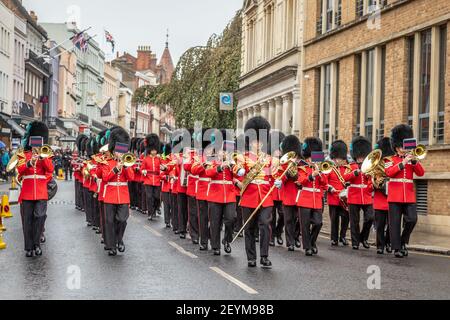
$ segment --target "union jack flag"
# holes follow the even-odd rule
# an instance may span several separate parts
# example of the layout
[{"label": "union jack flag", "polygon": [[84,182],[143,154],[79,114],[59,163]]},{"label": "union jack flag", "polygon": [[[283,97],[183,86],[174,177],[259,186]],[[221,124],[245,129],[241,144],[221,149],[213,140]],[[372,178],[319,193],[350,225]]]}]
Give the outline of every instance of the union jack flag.
[{"label": "union jack flag", "polygon": [[111,33],[106,30],[105,29],[105,34],[106,42],[109,42],[111,45],[113,53],[115,50],[115,42],[114,38]]}]

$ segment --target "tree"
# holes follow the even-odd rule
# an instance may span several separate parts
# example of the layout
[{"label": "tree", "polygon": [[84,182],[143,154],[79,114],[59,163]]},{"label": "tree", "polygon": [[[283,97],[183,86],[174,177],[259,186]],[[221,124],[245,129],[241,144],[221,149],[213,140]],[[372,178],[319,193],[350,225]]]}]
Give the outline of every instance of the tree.
[{"label": "tree", "polygon": [[195,121],[201,121],[203,127],[226,128],[234,128],[236,124],[236,112],[219,110],[219,92],[235,92],[239,87],[241,52],[241,13],[238,12],[220,36],[212,35],[205,46],[194,47],[187,50],[181,57],[176,68],[171,82],[167,85],[162,85],[153,89],[145,89],[138,93],[137,101],[141,99],[157,104],[168,104],[173,108],[176,121],[178,127],[194,127]]}]

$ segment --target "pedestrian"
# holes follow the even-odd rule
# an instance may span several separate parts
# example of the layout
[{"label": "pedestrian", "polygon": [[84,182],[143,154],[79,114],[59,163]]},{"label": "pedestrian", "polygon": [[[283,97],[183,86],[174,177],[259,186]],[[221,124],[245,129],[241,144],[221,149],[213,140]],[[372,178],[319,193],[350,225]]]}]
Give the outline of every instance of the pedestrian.
[{"label": "pedestrian", "polygon": [[123,239],[129,216],[129,208],[130,200],[128,186],[128,180],[132,180],[134,176],[134,170],[130,167],[126,167],[122,159],[123,154],[128,152],[130,143],[130,136],[124,129],[119,127],[112,130],[109,136],[108,149],[112,157],[103,167],[102,179],[105,183],[105,187],[103,192],[104,196],[104,203],[106,220],[105,221],[105,246],[110,256],[117,256],[117,251],[121,252],[125,252],[125,245]]},{"label": "pedestrian", "polygon": [[23,231],[25,245],[26,257],[41,256],[42,252],[40,244],[47,216],[47,212],[48,192],[47,185],[52,175],[54,168],[51,158],[43,158],[39,156],[39,148],[48,143],[48,126],[42,122],[36,121],[29,124],[22,143],[24,150],[25,160],[18,165],[18,179],[23,181],[19,197]]},{"label": "pedestrian", "polygon": [[[425,172],[419,158],[414,153],[410,151],[411,144],[417,145],[417,140],[413,139],[414,135],[411,127],[407,125],[398,125],[392,129],[391,136],[392,147],[396,153],[389,162],[385,162],[386,174],[389,179],[388,197],[389,209],[388,219],[392,246],[396,257],[400,258],[408,256],[408,252],[407,245],[418,219],[417,212],[416,197],[414,185],[414,175],[420,177],[424,176]],[[402,228],[402,216],[403,218],[403,231]]]},{"label": "pedestrian", "polygon": [[[348,188],[348,202],[349,206],[352,247],[354,250],[358,250],[361,242],[364,248],[369,249],[370,247],[368,240],[374,219],[372,191],[373,193],[373,185],[371,177],[361,172],[362,163],[372,150],[372,144],[367,138],[359,136],[354,138],[350,149],[352,157],[355,162],[350,165],[351,167],[344,176],[344,180],[350,184]],[[364,221],[362,231],[360,228],[360,212],[363,211]]]},{"label": "pedestrian", "polygon": [[71,165],[72,155],[70,151],[70,149],[66,149],[63,154],[62,159],[62,164],[65,175],[65,181],[72,180],[73,170]]}]

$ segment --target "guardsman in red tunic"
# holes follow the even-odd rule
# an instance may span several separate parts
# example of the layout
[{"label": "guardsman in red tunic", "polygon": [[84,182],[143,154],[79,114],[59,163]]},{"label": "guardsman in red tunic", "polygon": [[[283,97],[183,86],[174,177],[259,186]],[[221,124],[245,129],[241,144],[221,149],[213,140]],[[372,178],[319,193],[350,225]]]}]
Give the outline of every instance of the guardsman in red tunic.
[{"label": "guardsman in red tunic", "polygon": [[191,135],[187,129],[181,129],[175,133],[176,138],[174,142],[173,153],[176,154],[175,159],[175,169],[174,173],[177,179],[175,180],[174,187],[176,189],[178,214],[178,222],[176,234],[179,234],[181,239],[186,239],[188,218],[187,197],[187,180],[188,174],[184,168],[184,164],[187,164],[190,160]]},{"label": "guardsman in red tunic", "polygon": [[[299,206],[299,213],[303,247],[305,251],[305,256],[310,256],[318,254],[316,242],[323,223],[323,197],[328,185],[327,176],[319,171],[318,165],[324,158],[322,151],[323,149],[322,141],[317,138],[311,137],[305,139],[302,148],[302,155],[308,165],[299,167],[298,172],[298,183],[303,187],[298,192],[297,208]],[[320,160],[315,159],[316,155],[320,155]]]},{"label": "guardsman in red tunic", "polygon": [[230,254],[232,250],[230,244],[233,239],[233,227],[236,216],[236,196],[235,187],[233,182],[234,178],[233,167],[234,166],[230,150],[234,150],[234,141],[224,141],[223,146],[223,150],[219,150],[217,157],[205,170],[206,174],[210,179],[207,195],[209,203],[210,221],[211,244],[214,255],[219,256],[221,253],[220,248],[221,228],[224,223],[225,229],[224,238],[222,242],[225,253]]},{"label": "guardsman in red tunic", "polygon": [[138,207],[138,211],[145,215],[148,215],[147,200],[146,195],[146,191],[144,183],[144,177],[143,177],[140,169],[140,165],[141,165],[146,155],[145,140],[146,139],[140,139],[139,142],[139,155],[137,165],[137,170],[135,170],[135,180],[137,181],[138,187],[138,199],[139,203]]},{"label": "guardsman in red tunic", "polygon": [[185,171],[187,175],[187,190],[186,194],[187,196],[188,218],[189,231],[192,242],[196,245],[199,244],[199,224],[197,203],[196,196],[198,182],[199,176],[192,173],[192,166],[198,156],[196,152],[193,148],[189,154],[189,158],[183,166]]},{"label": "guardsman in red tunic", "polygon": [[95,185],[95,177],[91,175],[95,170],[96,166],[95,161],[91,158],[94,154],[92,144],[95,138],[89,138],[85,143],[85,149],[86,155],[88,160],[85,161],[83,172],[84,179],[83,184],[85,199],[85,210],[87,226],[95,228],[94,223],[94,215],[95,207],[94,198],[93,185]]},{"label": "guardsman in red tunic", "polygon": [[127,220],[129,216],[129,206],[130,200],[128,186],[128,181],[133,179],[134,173],[131,167],[125,167],[121,159],[123,155],[128,152],[130,140],[129,134],[122,128],[116,128],[111,131],[108,146],[110,152],[114,154],[114,158],[107,161],[103,168],[102,179],[106,183],[103,192],[106,220],[105,221],[105,246],[108,251],[110,256],[117,256],[117,251],[121,252],[125,252],[125,245],[123,241],[124,234],[127,224]]},{"label": "guardsman in red tunic", "polygon": [[328,176],[328,184],[327,201],[329,208],[329,212],[331,227],[331,246],[337,246],[341,242],[344,246],[348,246],[348,243],[346,239],[349,223],[349,214],[346,194],[347,182],[343,179],[346,172],[352,170],[347,161],[348,148],[345,142],[341,140],[337,140],[332,143],[330,150],[330,158],[335,164]]},{"label": "guardsman in red tunic", "polygon": [[[390,235],[393,249],[396,257],[401,258],[408,255],[408,251],[406,246],[409,242],[410,236],[417,222],[417,214],[416,197],[414,185],[414,175],[421,177],[426,173],[419,160],[408,151],[407,140],[413,138],[413,130],[408,125],[399,125],[392,129],[391,138],[392,146],[396,154],[390,160],[385,163],[385,168],[386,174],[389,179],[388,192],[389,214],[389,221]],[[402,215],[403,217],[403,233],[401,230]]]},{"label": "guardsman in red tunic", "polygon": [[[175,234],[179,235],[178,226],[178,202],[177,181],[178,179],[176,166],[178,155],[172,151],[169,164],[167,164],[167,169],[169,176],[170,191],[171,201],[171,215],[172,229]],[[173,145],[172,141],[171,146]]]},{"label": "guardsman in red tunic", "polygon": [[245,238],[245,246],[248,264],[250,268],[256,267],[257,252],[256,251],[256,231],[259,227],[261,266],[264,268],[271,268],[272,264],[269,258],[270,225],[272,217],[273,200],[270,194],[272,175],[273,170],[271,157],[262,151],[268,150],[268,138],[271,127],[267,120],[262,117],[253,117],[245,124],[245,133],[249,140],[249,151],[244,157],[244,162],[236,165],[234,169],[237,176],[244,176],[243,184],[243,190],[241,190],[241,205],[243,212],[243,220],[247,221],[258,206],[262,203],[261,208],[247,225],[244,232]]},{"label": "guardsman in red tunic", "polygon": [[161,184],[160,175],[161,161],[159,153],[160,147],[160,142],[159,137],[155,134],[150,134],[145,137],[146,154],[142,161],[142,163],[140,167],[140,171],[143,178],[143,183],[145,188],[146,200],[148,212],[148,219],[152,221],[156,214],[156,210],[155,203],[159,204],[160,194],[160,188]]},{"label": "guardsman in red tunic", "polygon": [[82,191],[82,170],[81,172],[82,166],[82,159],[81,144],[84,139],[88,137],[82,134],[77,137],[75,145],[77,146],[78,152],[73,152],[71,163],[73,169],[75,181],[75,205],[76,209],[81,211],[83,210]]},{"label": "guardsman in red tunic", "polygon": [[[388,253],[392,252],[390,241],[388,222],[388,216],[389,206],[387,196],[388,184],[389,179],[385,176],[381,176],[379,177],[373,177],[374,195],[374,204],[373,204],[375,216],[375,223],[377,235],[376,239],[377,249],[377,254],[384,254],[385,248]],[[395,152],[392,149],[390,138],[382,138],[377,142],[376,149],[381,149],[383,158],[382,166],[384,167],[385,163],[390,161]]]},{"label": "guardsman in red tunic", "polygon": [[197,157],[192,165],[191,170],[192,174],[198,176],[196,195],[198,215],[199,227],[200,249],[202,251],[208,250],[209,228],[210,217],[209,216],[208,192],[211,179],[206,173],[206,168],[211,165],[213,148],[209,146],[209,141],[203,138],[202,141],[202,147],[203,151],[201,156]]},{"label": "guardsman in red tunic", "polygon": [[100,219],[100,231],[102,235],[101,243],[104,243],[105,235],[105,219],[106,221],[104,202],[104,191],[106,183],[103,179],[103,170],[105,166],[111,158],[111,153],[107,150],[101,150],[106,145],[107,141],[105,135],[111,130],[107,130],[100,133],[98,137],[98,142],[101,153],[98,157],[102,160],[97,164],[96,173],[97,181],[98,207]]},{"label": "guardsman in red tunic", "polygon": [[[271,235],[269,245],[273,247],[275,244],[275,237],[278,245],[282,246],[284,243],[282,236],[284,228],[284,217],[281,190],[277,188],[275,188],[272,193],[272,198],[274,203],[272,215],[271,230]],[[281,153],[281,149],[280,151],[282,141],[285,139],[285,135],[279,131],[272,131],[270,134],[270,141],[269,154],[271,155],[274,166],[277,166]],[[270,183],[273,184],[274,180]]]},{"label": "guardsman in red tunic", "polygon": [[171,160],[171,147],[170,143],[162,146],[161,166],[160,176],[161,180],[161,198],[164,208],[164,221],[167,228],[171,228],[171,219],[172,209],[170,191],[170,178],[168,165]]},{"label": "guardsman in red tunic", "polygon": [[[235,176],[234,181],[236,197],[236,219],[234,225],[234,232],[237,233],[242,228],[243,224],[242,207],[240,206],[240,202],[241,198],[240,197],[242,182],[244,177]],[[242,161],[245,150],[245,135],[241,134],[236,139],[237,154],[240,160],[238,161]],[[241,233],[237,236],[243,237],[243,233]]]},{"label": "guardsman in red tunic", "polygon": [[[135,178],[131,181],[129,181],[130,201],[130,209],[133,210],[137,210],[138,206],[138,191],[136,179],[136,176],[139,171],[139,161],[137,161],[135,165],[132,167],[135,173]],[[133,138],[131,139],[130,148],[130,152],[132,153],[138,158],[137,146],[138,138]]]},{"label": "guardsman in red tunic", "polygon": [[[355,137],[352,142],[351,148],[351,154],[355,162],[351,164],[351,170],[348,170],[344,176],[345,181],[349,183],[348,192],[348,199],[350,218],[350,222],[352,242],[352,248],[357,251],[361,242],[365,248],[369,250],[370,246],[368,240],[371,228],[374,220],[373,205],[373,200],[372,196],[373,190],[373,186],[371,177],[362,173],[361,170],[361,165],[372,150],[372,144],[366,137]],[[362,230],[360,232],[360,211],[363,211],[364,217],[364,222]]]},{"label": "guardsman in red tunic", "polygon": [[[297,182],[298,176],[298,170],[297,166],[290,166],[292,167],[282,179],[275,181],[277,188],[280,192],[283,209],[284,220],[285,228],[286,244],[289,251],[293,252],[295,249],[297,239],[296,224],[298,214],[297,201],[297,195],[300,187]],[[281,144],[283,157],[290,152],[296,153],[296,159],[294,160],[297,164],[301,161],[301,144],[297,136],[291,135],[285,138]],[[289,166],[290,162],[280,165],[274,176],[278,178]]]},{"label": "guardsman in red tunic", "polygon": [[19,199],[24,239],[24,246],[26,253],[26,257],[41,256],[42,252],[40,245],[41,236],[43,233],[47,215],[48,189],[48,177],[53,174],[54,168],[51,158],[47,157],[42,158],[39,154],[40,147],[44,144],[48,144],[48,127],[42,122],[36,121],[29,124],[24,138],[22,142],[24,149],[24,158],[21,158],[17,165],[18,179],[22,181],[22,186]]}]

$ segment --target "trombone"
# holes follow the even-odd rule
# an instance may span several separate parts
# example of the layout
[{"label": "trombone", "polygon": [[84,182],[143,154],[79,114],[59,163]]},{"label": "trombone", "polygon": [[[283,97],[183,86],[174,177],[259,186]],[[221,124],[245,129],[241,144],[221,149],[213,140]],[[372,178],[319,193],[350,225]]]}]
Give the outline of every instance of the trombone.
[{"label": "trombone", "polygon": [[412,149],[409,153],[419,160],[424,160],[426,157],[428,152],[427,151],[426,147],[423,145],[419,145],[415,147],[417,148]]}]

